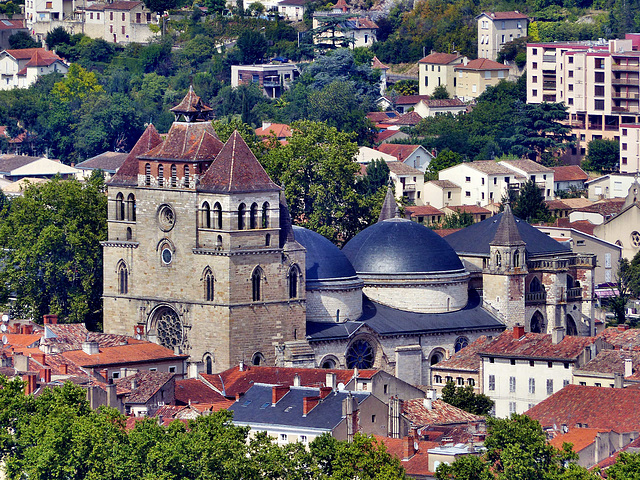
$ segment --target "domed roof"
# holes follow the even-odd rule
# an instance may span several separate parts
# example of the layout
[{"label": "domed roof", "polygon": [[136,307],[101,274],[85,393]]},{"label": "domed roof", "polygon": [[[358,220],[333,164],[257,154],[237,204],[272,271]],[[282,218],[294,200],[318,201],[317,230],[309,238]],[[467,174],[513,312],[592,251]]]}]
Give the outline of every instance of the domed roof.
[{"label": "domed roof", "polygon": [[420,224],[406,219],[392,218],[375,224],[361,232],[353,238],[343,247],[343,251],[358,273],[388,274],[403,273],[429,273],[459,271],[465,270],[462,263],[455,252],[444,239],[428,228]]},{"label": "domed roof", "polygon": [[356,277],[355,270],[347,258],[341,250],[330,241],[323,236],[313,231],[297,226],[293,226],[293,230],[296,241],[306,248],[306,281],[309,282],[334,279],[343,279]]}]

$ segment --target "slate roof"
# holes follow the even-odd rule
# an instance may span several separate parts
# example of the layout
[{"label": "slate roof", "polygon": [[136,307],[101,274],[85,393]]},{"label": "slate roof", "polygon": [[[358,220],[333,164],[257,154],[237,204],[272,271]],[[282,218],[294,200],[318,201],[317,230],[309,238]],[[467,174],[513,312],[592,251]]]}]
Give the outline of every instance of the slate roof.
[{"label": "slate roof", "polygon": [[401,413],[410,421],[412,425],[420,428],[433,425],[442,425],[459,424],[484,421],[484,417],[472,414],[449,404],[441,400],[433,400],[432,407],[430,411],[424,404],[425,399],[410,399],[412,400],[401,401]]},{"label": "slate roof", "polygon": [[505,326],[486,310],[481,307],[481,300],[476,291],[472,290],[469,293],[469,301],[463,309],[454,312],[436,313],[420,313],[403,311],[371,301],[365,296],[363,300],[363,316],[357,321],[349,321],[337,324],[332,323],[307,321],[307,336],[310,341],[319,341],[350,338],[359,329],[366,327],[380,335],[399,335],[436,334],[455,332],[503,331]]},{"label": "slate roof", "polygon": [[448,359],[444,360],[433,366],[435,368],[439,370],[441,369],[462,370],[472,372],[478,372],[481,366],[482,362],[479,352],[485,348],[493,339],[484,335],[482,335],[477,339],[466,347],[457,352]]},{"label": "slate roof", "polygon": [[398,205],[392,190],[389,186],[385,195],[385,196],[378,219],[378,223],[379,222],[389,219],[398,217]]},{"label": "slate roof", "polygon": [[499,222],[494,238],[490,243],[490,245],[503,246],[508,246],[525,245],[519,233],[517,225],[509,204],[507,204]]},{"label": "slate roof", "polygon": [[[495,237],[504,212],[502,212],[449,235],[445,239],[459,255],[470,255],[489,256],[491,242]],[[570,253],[570,249],[566,246],[559,243],[526,222],[513,216],[520,237],[525,243],[526,252],[530,256]]]},{"label": "slate roof", "polygon": [[585,428],[593,428],[611,430],[621,433],[640,430],[640,411],[637,407],[640,403],[640,388],[625,388],[621,389],[573,385],[569,385],[536,405],[525,413],[529,417],[540,422],[543,427],[548,427],[566,425],[570,430],[580,424]]},{"label": "slate roof", "polygon": [[605,349],[600,351],[594,358],[573,372],[576,375],[582,373],[591,373],[612,375],[616,373],[620,373],[624,375],[625,371],[625,359],[630,358],[632,361],[632,374],[636,374],[639,372],[638,368],[640,365],[640,352],[632,352],[626,351]]},{"label": "slate roof", "polygon": [[195,161],[212,161],[216,155],[220,152],[223,146],[210,122],[173,122],[171,127],[164,141],[145,153],[138,156],[139,159],[144,160]]},{"label": "slate roof", "polygon": [[461,64],[454,67],[455,70],[478,70],[482,71],[497,70],[508,70],[509,66],[484,58],[469,61],[466,65]]},{"label": "slate roof", "polygon": [[556,344],[552,344],[552,337],[550,334],[534,333],[527,333],[519,339],[514,338],[513,330],[509,330],[504,332],[478,352],[482,356],[491,356],[509,358],[538,359],[562,361],[573,361],[589,346],[595,341],[595,337],[565,336],[562,341]]},{"label": "slate roof", "polygon": [[137,156],[141,155],[149,151],[158,145],[162,143],[162,139],[152,123],[145,130],[132,149],[129,153],[125,161],[116,174],[112,177],[108,183],[110,185],[125,185],[132,186],[137,185],[139,168],[138,163]]},{"label": "slate roof", "polygon": [[307,415],[303,417],[303,398],[319,396],[319,389],[304,387],[290,387],[289,391],[278,401],[276,405],[272,407],[272,385],[254,384],[239,401],[235,402],[228,410],[234,413],[233,423],[249,424],[259,429],[261,425],[278,425],[305,428],[312,428],[327,431],[331,431],[343,421],[342,410],[342,402],[350,393],[360,404],[369,397],[371,393],[336,391],[332,392],[315,406]]},{"label": "slate roof", "polygon": [[20,167],[27,165],[40,159],[41,157],[24,156],[20,155],[2,154],[0,157],[0,173],[7,175],[12,171]]},{"label": "slate roof", "polygon": [[[424,174],[423,172],[400,161],[386,161],[387,164],[391,173],[398,175],[404,175],[423,176]],[[389,145],[388,143],[384,145]]]},{"label": "slate roof", "polygon": [[270,178],[238,132],[234,132],[217,155],[215,159],[201,179],[198,190],[213,193],[243,193],[265,191],[277,191],[282,190]]},{"label": "slate roof", "polygon": [[94,169],[99,169],[112,174],[116,172],[124,163],[128,156],[128,153],[118,152],[104,152],[100,154],[90,158],[76,165],[76,168],[93,170]]},{"label": "slate roof", "polygon": [[[236,394],[243,394],[248,391],[251,386],[257,383],[293,386],[295,374],[299,376],[302,386],[325,386],[327,373],[332,373],[336,375],[336,382],[346,384],[353,378],[354,370],[336,369],[292,368],[257,366],[244,365],[242,372],[238,365],[218,374],[213,375],[201,374],[200,377],[227,397],[235,398]],[[358,370],[359,376],[372,376],[377,370]]]},{"label": "slate roof", "polygon": [[432,52],[431,54],[426,56],[421,59],[418,63],[422,63],[435,64],[445,65],[449,64],[458,59],[462,57],[458,54],[452,54],[436,52]]},{"label": "slate roof", "polygon": [[536,173],[554,173],[553,169],[544,166],[534,161],[526,159],[522,159],[518,160],[506,160],[499,162],[502,164],[509,165],[513,167],[521,170],[531,174]]},{"label": "slate roof", "polygon": [[554,182],[579,181],[584,181],[588,180],[588,175],[577,165],[570,165],[564,166],[551,167],[554,172]]},{"label": "slate roof", "polygon": [[177,355],[171,350],[155,343],[147,342],[142,343],[100,348],[97,354],[90,355],[81,350],[67,351],[61,354],[68,360],[80,366],[96,368],[101,366],[112,365],[131,364],[153,362],[169,360],[181,361],[189,357],[186,355]]},{"label": "slate roof", "polygon": [[197,379],[185,379],[183,380],[177,380],[175,386],[175,400],[177,405],[202,404],[211,404],[223,402],[228,402],[228,400],[218,392],[201,380]]}]

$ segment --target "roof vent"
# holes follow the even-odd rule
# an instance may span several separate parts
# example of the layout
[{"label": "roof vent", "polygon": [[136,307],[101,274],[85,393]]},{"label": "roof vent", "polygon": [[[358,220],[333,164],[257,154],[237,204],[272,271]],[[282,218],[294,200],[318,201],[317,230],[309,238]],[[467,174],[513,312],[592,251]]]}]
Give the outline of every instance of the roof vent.
[{"label": "roof vent", "polygon": [[83,352],[89,355],[94,355],[99,353],[99,346],[98,342],[92,341],[86,341],[82,343],[82,348]]}]

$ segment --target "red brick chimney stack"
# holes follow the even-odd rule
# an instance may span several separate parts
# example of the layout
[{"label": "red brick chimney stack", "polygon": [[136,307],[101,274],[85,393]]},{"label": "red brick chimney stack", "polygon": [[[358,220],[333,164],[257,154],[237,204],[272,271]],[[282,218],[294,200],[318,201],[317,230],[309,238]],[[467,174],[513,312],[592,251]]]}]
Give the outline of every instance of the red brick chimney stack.
[{"label": "red brick chimney stack", "polygon": [[322,397],[316,396],[314,397],[304,397],[303,400],[303,416],[305,416],[320,402],[321,398]]},{"label": "red brick chimney stack", "polygon": [[323,399],[327,397],[333,390],[331,387],[320,387],[320,398]]},{"label": "red brick chimney stack", "polygon": [[518,340],[524,336],[525,334],[525,330],[523,325],[517,324],[514,327],[513,331],[513,335],[514,339]]},{"label": "red brick chimney stack", "polygon": [[272,386],[272,405],[276,405],[279,400],[287,393],[289,392],[289,386],[276,385],[278,386]]},{"label": "red brick chimney stack", "polygon": [[58,322],[58,316],[55,314],[48,314],[43,316],[43,321],[45,325],[48,324],[57,324]]},{"label": "red brick chimney stack", "polygon": [[412,435],[408,435],[402,439],[402,459],[407,460],[414,456],[416,452],[415,447],[414,439]]}]

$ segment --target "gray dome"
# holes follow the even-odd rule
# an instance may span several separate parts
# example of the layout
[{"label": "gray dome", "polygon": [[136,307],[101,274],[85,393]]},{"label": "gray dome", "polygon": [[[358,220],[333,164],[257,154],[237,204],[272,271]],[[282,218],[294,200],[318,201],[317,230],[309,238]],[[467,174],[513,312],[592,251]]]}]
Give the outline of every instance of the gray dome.
[{"label": "gray dome", "polygon": [[394,218],[379,222],[361,232],[349,241],[342,250],[353,266],[358,274],[436,273],[441,272],[464,271],[463,265],[455,252],[444,239],[428,228],[415,222],[405,219]]},{"label": "gray dome", "polygon": [[356,271],[342,251],[330,241],[323,236],[313,231],[297,226],[293,226],[293,230],[296,241],[306,248],[306,253],[305,261],[306,265],[306,282],[336,279],[344,279],[356,277]]}]

